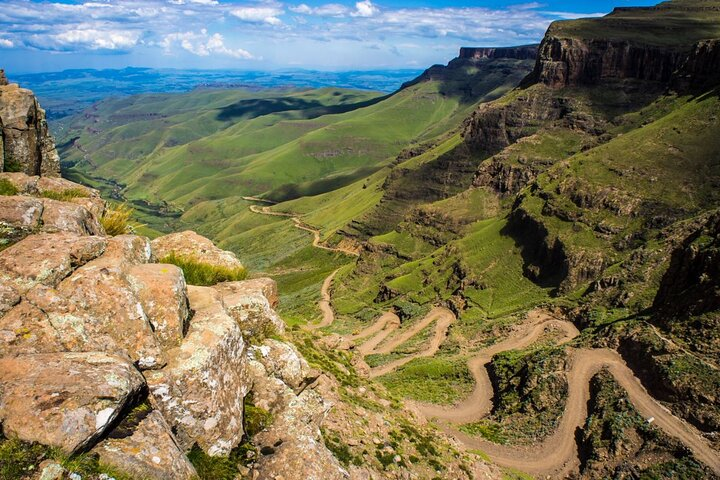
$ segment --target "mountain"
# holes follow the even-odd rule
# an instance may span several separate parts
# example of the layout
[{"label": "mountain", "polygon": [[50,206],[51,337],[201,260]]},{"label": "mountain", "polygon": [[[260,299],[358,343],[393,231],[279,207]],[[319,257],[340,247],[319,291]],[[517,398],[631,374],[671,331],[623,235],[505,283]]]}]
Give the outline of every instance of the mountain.
[{"label": "mountain", "polygon": [[[316,349],[311,332],[291,334],[275,310],[278,300],[276,283],[267,277],[245,280],[246,270],[234,253],[219,249],[211,241],[191,231],[171,233],[152,240],[136,234],[125,209],[110,206],[96,190],[58,177],[57,164],[38,164],[39,175],[4,170],[6,166],[33,166],[38,162],[36,149],[17,149],[17,137],[3,134],[5,162],[0,163],[0,476],[4,480],[63,478],[109,479],[175,479],[294,478],[299,470],[311,478],[338,480],[377,477],[391,464],[415,476],[433,476],[438,466],[457,479],[475,474],[498,479],[501,472],[478,457],[458,454],[449,438],[430,426],[412,426],[402,408],[379,414],[396,402],[383,391],[376,392],[353,371],[347,356]],[[0,118],[29,145],[50,144],[47,128],[19,128],[15,122],[20,105],[25,118],[37,121],[42,111],[30,91],[2,82],[0,89]],[[365,458],[349,454],[345,445],[322,430],[328,424],[354,429],[370,451]],[[305,356],[324,366],[322,371],[310,366]],[[41,160],[58,157],[53,147]]]},{"label": "mountain", "polygon": [[[345,468],[362,465],[387,478],[413,465],[431,466],[440,478],[477,478],[480,474],[424,458],[433,452],[411,429],[429,420],[455,440],[459,454],[488,458],[510,476],[519,470],[541,478],[718,478],[720,411],[718,258],[720,159],[720,3],[715,0],[676,0],[645,8],[619,8],[605,17],[554,22],[540,44],[507,48],[465,48],[447,66],[433,66],[391,96],[326,89],[317,91],[201,92],[108,100],[66,121],[61,146],[65,173],[136,204],[143,220],[155,229],[193,228],[237,254],[255,275],[269,275],[279,283],[279,312],[309,363],[345,383],[341,411],[386,412],[363,402],[366,392],[381,392],[412,411],[399,410],[399,428],[369,444],[364,430],[337,418],[323,425],[324,441]],[[405,462],[408,437],[415,448]]]}]

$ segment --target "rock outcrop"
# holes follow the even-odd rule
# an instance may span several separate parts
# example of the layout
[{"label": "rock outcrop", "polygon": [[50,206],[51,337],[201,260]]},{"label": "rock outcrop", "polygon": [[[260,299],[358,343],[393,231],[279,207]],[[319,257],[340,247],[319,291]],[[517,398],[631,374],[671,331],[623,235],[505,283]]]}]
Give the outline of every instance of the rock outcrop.
[{"label": "rock outcrop", "polygon": [[40,108],[36,98],[30,90],[22,89],[16,84],[9,84],[3,71],[0,75],[0,129],[1,133],[0,150],[0,171],[19,171],[29,175],[54,176],[60,176],[60,167],[59,156],[55,148],[54,140],[49,132],[44,109]]},{"label": "rock outcrop", "polygon": [[[57,447],[68,453],[89,451],[103,462],[141,479],[192,479],[197,474],[185,454],[197,446],[210,456],[226,455],[248,438],[244,425],[246,395],[254,388],[254,398],[276,414],[277,422],[270,432],[273,445],[281,438],[283,445],[255,460],[256,478],[274,478],[290,466],[317,471],[315,478],[344,478],[348,476],[321,440],[319,426],[330,405],[311,385],[319,376],[290,344],[264,337],[284,332],[285,326],[274,310],[278,300],[276,284],[268,278],[224,283],[209,287],[187,286],[183,271],[175,265],[154,263],[171,252],[220,268],[241,268],[234,254],[220,250],[207,239],[192,232],[168,235],[152,241],[137,235],[106,236],[94,212],[104,210],[104,203],[94,191],[64,180],[0,172],[0,178],[16,190],[15,195],[0,196],[3,248],[0,252],[0,419],[3,435]],[[250,342],[265,342],[250,349]],[[266,447],[270,440],[256,440]]]}]

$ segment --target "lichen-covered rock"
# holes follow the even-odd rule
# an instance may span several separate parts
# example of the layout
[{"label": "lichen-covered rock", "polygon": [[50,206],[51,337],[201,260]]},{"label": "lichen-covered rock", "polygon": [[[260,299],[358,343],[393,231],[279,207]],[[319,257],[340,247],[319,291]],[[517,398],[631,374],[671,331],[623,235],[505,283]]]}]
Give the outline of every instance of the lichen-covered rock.
[{"label": "lichen-covered rock", "polygon": [[81,235],[103,235],[106,233],[97,218],[86,208],[82,205],[48,199],[43,199],[42,227],[44,231],[52,232],[57,231],[71,232]]},{"label": "lichen-covered rock", "polygon": [[179,346],[186,330],[189,317],[189,310],[187,296],[187,288],[182,270],[174,265],[162,264],[140,264],[132,267],[128,273],[130,283],[146,314],[153,328],[157,338],[165,350]]},{"label": "lichen-covered rock", "polygon": [[298,439],[292,438],[272,447],[266,447],[264,450],[267,454],[261,456],[254,466],[253,479],[260,480],[295,479],[300,475],[303,480],[345,480],[350,478],[350,474],[341,466],[337,460],[321,441],[309,438]]},{"label": "lichen-covered rock", "polygon": [[179,348],[167,351],[168,365],[160,371],[146,373],[154,404],[176,430],[179,445],[185,450],[189,450],[195,442],[209,455],[226,455],[239,443],[243,435],[243,421],[244,399],[250,387],[246,364],[246,346],[238,323],[226,313],[219,294],[213,288],[189,286],[188,293],[191,309],[195,312],[187,334]]},{"label": "lichen-covered rock", "polygon": [[272,308],[272,301],[277,302],[277,298],[275,282],[270,279],[256,279],[246,281],[221,283],[213,287],[219,292],[228,313],[237,321],[245,335],[249,337],[265,336],[269,333],[282,333],[285,329],[285,324]]},{"label": "lichen-covered rock", "polygon": [[83,206],[97,218],[102,217],[106,207],[106,203],[101,197],[99,191],[70,181],[59,177],[50,177],[30,176],[20,172],[2,172],[0,175],[0,180],[6,180],[16,188],[19,195],[40,197],[62,195],[71,192],[73,195],[68,196],[67,202]]},{"label": "lichen-covered rock", "polygon": [[66,233],[32,235],[12,246],[0,252],[0,282],[6,285],[12,285],[17,292],[23,293],[38,284],[55,287],[62,280],[72,273],[75,269],[100,256],[105,249],[106,242],[105,238],[94,236],[82,236]]},{"label": "lichen-covered rock", "polygon": [[36,228],[40,228],[40,222],[43,211],[43,203],[40,199],[18,196],[0,196],[0,224],[19,229],[23,229],[29,232]]},{"label": "lichen-covered rock", "polygon": [[254,346],[249,349],[249,354],[252,359],[257,361],[263,365],[267,374],[277,378],[294,390],[300,389],[313,381],[319,376],[319,372],[310,368],[306,360],[302,357],[294,346],[288,343],[282,342],[272,339],[265,339],[262,345],[258,346]]},{"label": "lichen-covered rock", "polygon": [[29,175],[60,176],[60,163],[53,139],[49,132],[44,110],[39,105],[34,95],[30,90],[22,89],[16,84],[0,85],[0,124],[2,144],[0,162],[0,171],[21,171]]},{"label": "lichen-covered rock", "polygon": [[60,447],[67,452],[73,452],[88,446],[103,433],[129,401],[139,393],[144,384],[143,377],[132,364],[122,358],[98,352],[83,353],[64,353],[29,355],[0,358],[0,420],[5,434],[15,436],[22,440]]},{"label": "lichen-covered rock", "polygon": [[155,410],[148,413],[136,414],[131,413],[116,429],[109,433],[108,437],[92,450],[98,454],[101,462],[110,465],[127,474],[147,480],[187,480],[197,478],[197,473],[185,454],[180,450],[169,427],[160,413]]},{"label": "lichen-covered rock", "polygon": [[62,352],[66,350],[65,346],[60,335],[50,322],[46,313],[28,301],[23,301],[0,318],[0,356],[15,356],[25,354]]},{"label": "lichen-covered rock", "polygon": [[217,247],[208,239],[192,231],[188,230],[159,237],[152,241],[152,248],[156,257],[160,259],[173,253],[177,256],[192,259],[199,262],[232,269],[241,268],[242,264],[232,252],[222,250]]},{"label": "lichen-covered rock", "polygon": [[103,256],[84,265],[57,286],[57,291],[67,302],[52,309],[55,323],[72,324],[74,328],[81,328],[91,344],[98,346],[103,351],[129,355],[142,369],[159,368],[165,364],[163,351],[140,301],[126,275],[126,270],[133,262],[137,247],[131,238],[121,238],[115,237],[108,244],[106,252]]}]

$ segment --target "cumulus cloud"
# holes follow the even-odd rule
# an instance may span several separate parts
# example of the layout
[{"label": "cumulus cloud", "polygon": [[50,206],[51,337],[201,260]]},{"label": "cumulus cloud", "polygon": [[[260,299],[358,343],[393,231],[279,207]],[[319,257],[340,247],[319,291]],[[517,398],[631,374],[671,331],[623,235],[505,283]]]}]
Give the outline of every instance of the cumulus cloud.
[{"label": "cumulus cloud", "polygon": [[95,28],[78,28],[69,30],[53,35],[48,36],[50,43],[60,47],[80,46],[92,50],[126,50],[137,44],[140,36],[140,32],[134,31],[110,30],[99,30]]},{"label": "cumulus cloud", "polygon": [[248,22],[261,23],[265,23],[271,25],[279,25],[283,22],[277,17],[285,13],[283,9],[273,6],[253,6],[251,7],[245,7],[235,8],[230,11],[231,15],[235,16],[241,20]]},{"label": "cumulus cloud", "polygon": [[225,45],[223,36],[219,33],[209,34],[206,29],[202,29],[199,33],[191,32],[177,32],[165,35],[161,44],[169,54],[174,44],[178,44],[184,50],[198,56],[206,57],[212,54],[218,54],[240,59],[254,59],[253,55],[249,52],[243,49],[235,49],[229,48]]},{"label": "cumulus cloud", "polygon": [[[288,55],[294,61],[311,63],[319,58],[326,59],[327,51],[344,58],[340,47],[357,52],[357,46],[395,45],[394,54],[424,55],[433,50],[452,51],[460,45],[507,45],[539,41],[551,20],[582,16],[568,11],[551,11],[542,3],[529,3],[501,8],[475,7],[419,7],[382,5],[379,0],[329,0],[325,3],[306,0],[288,0],[285,5],[278,0],[93,0],[68,2],[64,0],[2,0],[3,7],[0,11],[0,48],[104,53],[113,54],[141,51],[145,54],[187,52],[204,57],[213,55],[241,59],[254,58],[242,45],[259,57]],[[416,48],[403,48],[403,44],[420,45]],[[304,47],[303,55],[292,55]]]},{"label": "cumulus cloud", "polygon": [[353,16],[366,17],[371,17],[378,13],[379,9],[374,5],[372,4],[371,0],[363,0],[355,4],[356,11],[352,13]]}]

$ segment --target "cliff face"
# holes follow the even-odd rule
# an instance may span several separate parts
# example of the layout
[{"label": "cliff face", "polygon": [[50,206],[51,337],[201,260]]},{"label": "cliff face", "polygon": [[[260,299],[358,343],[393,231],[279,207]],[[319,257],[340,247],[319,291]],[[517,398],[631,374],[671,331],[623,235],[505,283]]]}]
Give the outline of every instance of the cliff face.
[{"label": "cliff face", "polygon": [[539,44],[528,45],[512,47],[461,47],[458,59],[471,60],[478,60],[484,58],[504,58],[524,60],[534,60],[537,55]]},{"label": "cliff face", "polygon": [[60,176],[59,156],[55,148],[54,140],[49,132],[44,109],[40,108],[36,98],[32,92],[21,88],[16,84],[9,84],[3,71],[0,75],[0,129],[1,133],[0,150],[0,172],[7,171],[23,172],[29,175]]},{"label": "cliff face", "polygon": [[541,44],[535,69],[530,77],[531,81],[541,83],[555,88],[569,86],[600,84],[604,81],[630,79],[667,83],[683,60],[688,57],[686,53],[660,47],[637,45],[627,41],[560,38],[548,35]]},{"label": "cliff face", "polygon": [[694,47],[685,61],[676,74],[673,79],[673,86],[683,89],[689,88],[696,89],[708,88],[720,83],[720,39],[703,41],[698,42]]}]

